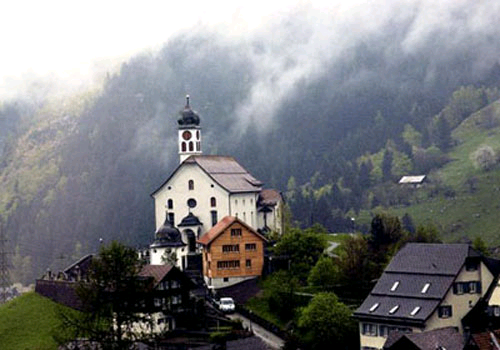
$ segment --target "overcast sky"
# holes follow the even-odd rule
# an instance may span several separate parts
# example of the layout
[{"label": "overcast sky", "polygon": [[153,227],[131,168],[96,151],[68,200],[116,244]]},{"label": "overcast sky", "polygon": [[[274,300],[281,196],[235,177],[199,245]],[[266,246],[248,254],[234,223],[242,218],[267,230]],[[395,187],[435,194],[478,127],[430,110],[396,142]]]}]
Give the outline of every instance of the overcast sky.
[{"label": "overcast sky", "polygon": [[272,16],[279,16],[282,11],[287,11],[298,5],[289,5],[290,1],[107,1],[37,1],[16,0],[2,2],[0,9],[2,16],[0,23],[2,54],[0,58],[0,91],[4,94],[9,90],[22,88],[23,84],[34,75],[38,76],[55,75],[64,78],[85,78],[92,72],[107,68],[111,64],[122,61],[141,50],[147,49],[156,50],[173,34],[181,30],[206,26],[214,26],[233,34],[251,31],[260,26]]},{"label": "overcast sky", "polygon": [[[285,38],[286,26],[280,26],[280,22],[291,16],[307,22],[307,26],[300,26],[295,36],[304,28],[311,31],[306,39],[313,49],[304,53],[304,45],[297,45],[297,55],[304,55],[305,72],[312,73],[321,61],[316,58],[333,59],[346,42],[380,30],[390,21],[397,21],[408,16],[415,18],[414,25],[402,43],[404,51],[418,50],[419,45],[435,33],[436,28],[454,35],[462,30],[474,30],[480,35],[499,20],[500,0],[395,0],[369,1],[365,0],[283,1],[249,0],[215,1],[83,1],[17,0],[2,2],[0,27],[2,53],[0,57],[0,97],[10,96],[26,88],[34,78],[47,77],[58,78],[73,85],[83,82],[88,82],[141,50],[155,51],[174,34],[182,30],[196,30],[209,27],[239,40],[249,35],[268,37],[273,41],[280,51],[287,50],[287,54],[296,54],[283,46],[290,46],[290,38]],[[326,49],[324,42],[336,44]],[[450,45],[460,45],[459,41]],[[270,63],[276,59],[271,56]],[[265,75],[269,73],[266,66]]]}]

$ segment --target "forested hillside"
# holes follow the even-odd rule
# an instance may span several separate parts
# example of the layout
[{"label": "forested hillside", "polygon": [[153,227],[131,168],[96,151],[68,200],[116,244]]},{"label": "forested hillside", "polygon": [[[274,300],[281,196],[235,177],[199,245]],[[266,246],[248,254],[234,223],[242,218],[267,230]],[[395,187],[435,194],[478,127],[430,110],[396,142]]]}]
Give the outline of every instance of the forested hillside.
[{"label": "forested hillside", "polygon": [[[404,202],[390,186],[402,174],[426,173],[449,162],[448,152],[456,145],[451,132],[469,115],[499,98],[500,66],[495,59],[484,59],[484,52],[500,52],[500,44],[485,40],[474,33],[460,33],[470,45],[443,45],[442,50],[436,50],[434,39],[428,38],[410,53],[404,44],[416,18],[405,18],[392,25],[388,31],[369,33],[343,47],[343,51],[297,79],[288,78],[304,67],[308,38],[301,26],[294,29],[303,37],[288,37],[278,46],[266,37],[256,35],[243,42],[232,41],[215,32],[184,34],[169,40],[159,52],[141,54],[123,63],[116,73],[110,72],[101,86],[71,97],[49,96],[35,103],[27,99],[3,101],[0,108],[0,210],[14,255],[13,279],[29,282],[48,268],[58,268],[84,253],[96,250],[100,237],[106,240],[117,239],[133,245],[148,245],[154,233],[153,202],[149,196],[177,165],[176,122],[187,93],[191,95],[192,106],[201,116],[204,154],[231,154],[268,187],[275,187],[285,192],[295,223],[306,226],[318,221],[332,231],[353,230],[351,218],[363,211]],[[288,49],[287,44],[294,45],[298,51]],[[450,33],[441,33],[444,41]]]}]

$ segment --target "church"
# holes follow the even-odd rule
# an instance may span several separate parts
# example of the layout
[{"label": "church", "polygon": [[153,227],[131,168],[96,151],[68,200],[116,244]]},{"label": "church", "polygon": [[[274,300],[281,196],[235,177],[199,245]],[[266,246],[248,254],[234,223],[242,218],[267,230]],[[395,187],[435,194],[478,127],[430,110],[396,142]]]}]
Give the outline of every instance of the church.
[{"label": "church", "polygon": [[178,120],[178,143],[179,165],[152,195],[155,207],[155,221],[156,227],[155,238],[149,249],[150,263],[157,266],[172,261],[182,270],[187,270],[191,256],[200,256],[202,248],[198,241],[220,221],[227,217],[234,217],[260,235],[265,236],[270,232],[283,233],[283,199],[278,191],[271,189],[263,189],[263,183],[254,177],[233,158],[228,156],[206,155],[202,154],[202,138],[199,115],[191,108],[188,95],[185,106]]}]

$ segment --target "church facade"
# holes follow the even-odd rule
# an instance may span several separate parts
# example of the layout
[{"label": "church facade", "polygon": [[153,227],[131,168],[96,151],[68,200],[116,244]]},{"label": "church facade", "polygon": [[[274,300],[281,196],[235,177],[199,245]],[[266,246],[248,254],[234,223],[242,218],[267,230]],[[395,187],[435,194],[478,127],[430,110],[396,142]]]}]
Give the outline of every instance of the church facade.
[{"label": "church facade", "polygon": [[[281,234],[283,227],[283,198],[277,190],[263,189],[263,183],[255,178],[233,158],[228,156],[202,155],[202,149],[200,119],[197,113],[193,111],[187,98],[186,105],[178,122],[178,141],[180,164],[152,195],[155,205],[155,218],[156,230],[155,241],[150,247],[150,259],[152,264],[160,264],[165,261],[166,255],[175,253],[178,267],[185,269],[188,254],[199,254],[201,248],[196,242],[221,220],[228,216],[235,217],[262,235],[272,231]],[[165,238],[172,236],[175,242]],[[179,236],[173,231],[179,231]]]}]

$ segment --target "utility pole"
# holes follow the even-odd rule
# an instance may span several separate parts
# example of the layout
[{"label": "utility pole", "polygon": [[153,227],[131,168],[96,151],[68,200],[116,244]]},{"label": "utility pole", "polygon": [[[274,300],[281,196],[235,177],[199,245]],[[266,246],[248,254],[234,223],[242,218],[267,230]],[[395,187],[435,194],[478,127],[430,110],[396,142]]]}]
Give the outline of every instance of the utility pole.
[{"label": "utility pole", "polygon": [[7,293],[8,289],[11,285],[9,269],[10,265],[8,257],[7,244],[7,238],[3,223],[0,217],[0,304],[6,303],[7,299]]}]

